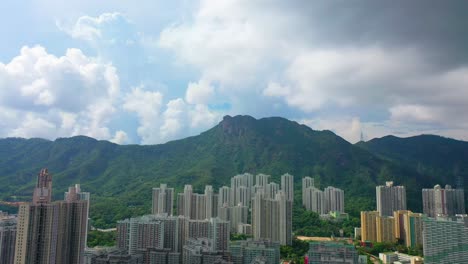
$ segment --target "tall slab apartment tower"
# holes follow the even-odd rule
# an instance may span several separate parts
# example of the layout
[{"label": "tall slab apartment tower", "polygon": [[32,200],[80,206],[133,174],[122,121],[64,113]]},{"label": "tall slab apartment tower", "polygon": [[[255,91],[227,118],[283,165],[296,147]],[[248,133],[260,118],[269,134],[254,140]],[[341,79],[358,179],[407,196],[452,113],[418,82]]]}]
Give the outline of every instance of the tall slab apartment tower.
[{"label": "tall slab apartment tower", "polygon": [[393,216],[394,211],[402,210],[406,210],[407,208],[406,191],[404,186],[394,186],[392,181],[388,181],[385,186],[376,186],[376,192],[377,210],[380,216]]}]

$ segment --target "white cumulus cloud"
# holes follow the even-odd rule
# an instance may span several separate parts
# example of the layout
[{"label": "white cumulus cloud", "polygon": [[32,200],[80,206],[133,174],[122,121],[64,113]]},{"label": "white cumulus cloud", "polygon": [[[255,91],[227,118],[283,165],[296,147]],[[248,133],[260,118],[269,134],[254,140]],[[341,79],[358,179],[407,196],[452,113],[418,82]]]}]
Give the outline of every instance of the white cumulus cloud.
[{"label": "white cumulus cloud", "polygon": [[214,88],[208,81],[204,80],[200,80],[199,82],[193,83],[195,82],[190,82],[186,91],[186,97],[185,97],[187,102],[193,104],[202,104],[207,103],[213,98],[215,90]]},{"label": "white cumulus cloud", "polygon": [[138,134],[142,139],[141,143],[146,144],[164,143],[164,142],[200,132],[213,126],[221,117],[219,113],[210,110],[206,105],[200,104],[191,104],[180,98],[170,100],[165,104],[163,104],[163,95],[158,91],[154,91],[148,90],[143,87],[137,87],[125,96],[123,108],[126,110],[137,114],[139,122],[139,126],[137,130]]},{"label": "white cumulus cloud", "polygon": [[59,137],[82,134],[102,139],[109,139],[111,134],[107,125],[115,111],[114,104],[120,93],[120,81],[115,69],[111,64],[103,62],[96,58],[88,57],[79,49],[68,49],[64,56],[58,57],[49,53],[42,46],[29,47],[25,46],[21,49],[20,54],[7,63],[0,63],[0,108],[7,114],[3,122],[0,136],[42,137],[52,139]]}]

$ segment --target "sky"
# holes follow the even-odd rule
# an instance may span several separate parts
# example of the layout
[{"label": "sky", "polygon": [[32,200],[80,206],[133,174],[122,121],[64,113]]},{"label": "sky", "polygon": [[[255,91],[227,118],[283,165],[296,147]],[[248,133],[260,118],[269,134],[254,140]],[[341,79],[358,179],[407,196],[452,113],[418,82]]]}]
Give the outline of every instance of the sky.
[{"label": "sky", "polygon": [[118,0],[82,1],[42,0],[3,0],[0,15],[0,137],[38,137],[48,139],[84,135],[121,144],[157,144],[198,134],[216,125],[226,115],[250,115],[257,118],[280,116],[305,124],[316,130],[331,130],[352,143],[392,134],[401,137],[423,134],[434,134],[468,141],[468,28],[468,1],[398,1],[218,0],[150,0],[128,1]]}]

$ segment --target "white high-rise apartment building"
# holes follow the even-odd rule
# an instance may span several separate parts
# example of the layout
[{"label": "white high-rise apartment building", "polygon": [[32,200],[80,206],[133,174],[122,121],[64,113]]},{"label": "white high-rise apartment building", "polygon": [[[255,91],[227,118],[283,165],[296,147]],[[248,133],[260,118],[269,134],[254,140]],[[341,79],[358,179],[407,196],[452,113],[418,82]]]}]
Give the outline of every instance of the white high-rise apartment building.
[{"label": "white high-rise apartment building", "polygon": [[305,198],[306,193],[306,189],[310,187],[314,187],[314,179],[310,177],[307,176],[302,179],[302,196],[303,206],[306,206],[305,202],[306,200],[306,196]]},{"label": "white high-rise apartment building", "polygon": [[248,220],[248,207],[241,204],[237,204],[239,205],[230,208],[230,216],[231,232],[237,232],[239,224],[247,224]]},{"label": "white high-rise apartment building", "polygon": [[206,214],[206,207],[207,209],[206,200],[206,196],[203,194],[194,193],[193,195],[192,193],[190,219],[194,219],[201,220],[207,219]]},{"label": "white high-rise apartment building", "polygon": [[153,188],[153,193],[152,214],[167,213],[168,215],[172,215],[173,213],[174,199],[174,189],[172,188],[167,188],[167,184],[161,184],[159,188]]},{"label": "white high-rise apartment building", "polygon": [[224,186],[220,188],[219,189],[218,207],[222,207],[225,205],[230,205],[231,189],[228,187],[226,186]]},{"label": "white high-rise apartment building", "polygon": [[266,239],[274,242],[278,242],[284,245],[290,245],[292,242],[292,210],[293,202],[287,199],[286,194],[282,191],[278,192],[273,200],[265,197],[263,193],[259,190],[253,200],[252,213],[252,226],[254,238],[256,240],[261,240]]},{"label": "white high-rise apartment building", "polygon": [[267,184],[266,185],[264,188],[265,197],[268,199],[273,199],[275,198],[277,193],[280,191],[280,187],[279,184],[272,182]]},{"label": "white high-rise apartment building", "polygon": [[316,212],[320,214],[327,214],[332,211],[335,211],[343,213],[344,211],[344,191],[338,188],[330,186],[326,188],[322,191],[315,187],[310,185],[310,181],[304,185],[309,187],[303,189],[303,204],[306,209],[307,210]]},{"label": "white high-rise apartment building", "polygon": [[404,210],[408,209],[407,208],[406,195],[405,186],[393,186],[393,181],[388,181],[385,186],[376,186],[376,192],[377,210],[381,216],[393,216],[393,211]]},{"label": "white high-rise apartment building", "polygon": [[236,205],[240,202],[249,207],[253,189],[253,175],[248,173],[237,175],[231,178],[231,191],[230,206]]},{"label": "white high-rise apartment building", "polygon": [[320,214],[326,214],[328,213],[327,209],[325,196],[324,192],[314,187],[307,187],[305,191],[305,201],[302,202],[306,205],[305,206],[306,210],[312,211],[317,213]]},{"label": "white high-rise apartment building", "polygon": [[294,201],[294,177],[291,175],[287,173],[281,176],[281,191],[283,191],[286,196],[286,199],[289,201]]},{"label": "white high-rise apartment building", "polygon": [[261,174],[257,174],[256,177],[256,186],[262,187],[264,188],[270,181],[271,176],[269,175]]},{"label": "white high-rise apartment building", "polygon": [[218,218],[212,218],[207,221],[209,221],[208,232],[208,238],[212,240],[212,250],[219,251],[228,251],[229,249],[230,233],[230,223],[226,221],[224,221]]},{"label": "white high-rise apartment building", "polygon": [[245,186],[240,186],[235,189],[235,201],[236,201],[238,205],[239,203],[243,205],[244,206],[250,206],[251,193],[251,189]]},{"label": "white high-rise apartment building", "polygon": [[289,200],[285,192],[278,192],[276,196],[276,200],[278,204],[279,208],[279,238],[280,238],[279,242],[282,244],[291,245],[292,243],[292,214],[293,200]]},{"label": "white high-rise apartment building", "polygon": [[337,211],[343,213],[344,213],[344,191],[340,189],[334,187],[328,186],[330,187],[325,188],[324,193],[326,204],[326,211],[330,212],[331,211]]},{"label": "white high-rise apartment building", "polygon": [[191,215],[191,211],[192,199],[193,190],[191,185],[185,185],[184,190],[184,196],[183,200],[184,210],[184,216],[190,219]]},{"label": "white high-rise apartment building", "polygon": [[205,185],[205,190],[204,194],[205,198],[205,218],[209,219],[210,218],[214,217],[213,215],[214,209],[217,205],[218,204],[214,205],[214,193],[213,188],[211,185],[207,185],[206,187]]},{"label": "white high-rise apartment building", "polygon": [[218,211],[220,202],[219,199],[219,195],[214,193],[213,187],[209,185],[205,186],[205,190],[203,194],[193,193],[192,185],[185,185],[184,192],[177,194],[177,211],[178,215],[183,215],[188,219],[201,220],[208,219],[218,216]]}]

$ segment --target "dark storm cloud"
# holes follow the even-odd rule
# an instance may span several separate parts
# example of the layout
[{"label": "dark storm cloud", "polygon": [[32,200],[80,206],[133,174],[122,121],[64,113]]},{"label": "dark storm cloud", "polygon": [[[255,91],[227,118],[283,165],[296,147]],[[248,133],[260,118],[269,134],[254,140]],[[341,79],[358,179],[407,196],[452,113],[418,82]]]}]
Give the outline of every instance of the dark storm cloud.
[{"label": "dark storm cloud", "polygon": [[290,1],[284,2],[280,5],[286,12],[290,11],[299,16],[301,21],[310,27],[311,31],[298,33],[309,37],[315,45],[333,47],[370,45],[374,44],[387,48],[414,48],[427,55],[431,62],[438,64],[442,67],[451,67],[466,64],[468,57],[466,50],[468,43],[467,27],[468,23],[468,1],[370,1]]}]

